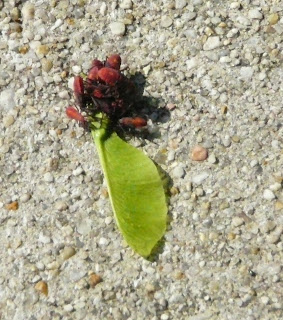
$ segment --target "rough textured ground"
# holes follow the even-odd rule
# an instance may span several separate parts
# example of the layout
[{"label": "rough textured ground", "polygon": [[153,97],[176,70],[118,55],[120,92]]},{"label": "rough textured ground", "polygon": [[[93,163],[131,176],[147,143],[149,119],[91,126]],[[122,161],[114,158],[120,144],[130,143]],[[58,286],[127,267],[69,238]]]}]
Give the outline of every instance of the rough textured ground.
[{"label": "rough textured ground", "polygon": [[[0,318],[4,320],[67,319],[184,319],[195,320],[218,319],[282,319],[283,288],[282,284],[283,142],[282,82],[283,2],[278,0],[209,1],[197,0],[118,1],[72,0],[30,1],[0,0],[0,187]],[[138,256],[124,243],[115,225],[97,155],[90,137],[74,122],[65,117],[64,108],[74,101],[67,82],[76,74],[87,71],[93,58],[102,58],[114,52],[120,53],[128,73],[142,72],[146,79],[144,96],[158,98],[160,107],[170,109],[170,116],[159,117],[157,112],[149,114],[151,131],[155,131],[155,139],[132,139],[132,143],[139,145],[168,172],[174,183],[170,205],[171,222],[161,254],[152,263]],[[209,150],[205,161],[193,161],[191,151],[197,144]],[[104,280],[95,286],[97,279],[99,275]]]}]

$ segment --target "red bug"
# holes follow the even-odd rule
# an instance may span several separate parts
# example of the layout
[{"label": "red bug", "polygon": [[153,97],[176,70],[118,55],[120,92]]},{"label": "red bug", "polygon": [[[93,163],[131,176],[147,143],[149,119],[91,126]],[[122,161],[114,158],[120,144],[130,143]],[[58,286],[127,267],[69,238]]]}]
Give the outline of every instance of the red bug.
[{"label": "red bug", "polygon": [[87,75],[88,80],[94,81],[98,81],[99,77],[98,79],[98,71],[99,71],[98,67],[94,67],[96,66],[92,67],[88,73],[88,77]]},{"label": "red bug", "polygon": [[121,63],[121,59],[120,55],[116,54],[114,54],[107,58],[107,59],[105,63],[105,66],[108,67],[118,70],[120,70]]},{"label": "red bug", "polygon": [[81,123],[85,124],[86,122],[86,120],[84,116],[75,108],[71,106],[70,106],[68,107],[67,107],[65,111],[67,116],[72,119],[79,121]]},{"label": "red bug", "polygon": [[93,91],[93,96],[96,98],[103,98],[104,96],[104,95],[101,89],[98,87],[97,89],[96,87]]},{"label": "red bug", "polygon": [[84,85],[83,80],[80,76],[75,76],[74,78],[73,87],[75,98],[77,102],[80,106],[83,104],[84,89]]},{"label": "red bug", "polygon": [[122,126],[130,127],[134,128],[139,129],[146,126],[148,121],[140,117],[133,117],[135,118],[127,117],[123,117],[125,118],[121,118],[119,121]]},{"label": "red bug", "polygon": [[92,61],[92,67],[98,67],[96,68],[100,69],[104,66],[103,62],[99,61],[101,60],[95,59]]},{"label": "red bug", "polygon": [[114,86],[121,78],[121,77],[120,73],[116,70],[111,68],[106,67],[102,67],[98,72],[98,75],[99,79],[106,83],[107,85]]},{"label": "red bug", "polygon": [[79,76],[75,76],[74,79],[73,87],[75,95],[82,95],[84,92],[84,88],[83,79]]}]

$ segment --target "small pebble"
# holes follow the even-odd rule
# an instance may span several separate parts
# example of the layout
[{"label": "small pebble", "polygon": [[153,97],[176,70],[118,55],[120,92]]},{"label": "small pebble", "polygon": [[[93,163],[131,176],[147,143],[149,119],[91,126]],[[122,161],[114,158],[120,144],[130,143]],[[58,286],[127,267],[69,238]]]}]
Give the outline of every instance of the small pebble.
[{"label": "small pebble", "polygon": [[10,15],[13,21],[17,22],[20,18],[20,10],[16,7],[15,7],[10,11]]},{"label": "small pebble", "polygon": [[111,217],[107,217],[106,219],[105,217],[105,224],[107,225],[111,224],[111,223],[113,219]]},{"label": "small pebble", "polygon": [[11,126],[15,121],[14,117],[11,115],[6,115],[8,116],[4,116],[3,119],[3,124],[5,128],[7,128]]},{"label": "small pebble", "polygon": [[77,74],[81,73],[81,66],[76,65],[72,67],[72,71]]},{"label": "small pebble", "polygon": [[195,12],[190,12],[186,13],[185,17],[187,21],[190,21],[194,19],[197,15]]},{"label": "small pebble", "polygon": [[147,76],[151,68],[151,66],[149,65],[145,67],[144,66],[143,71],[145,76]]},{"label": "small pebble", "polygon": [[251,9],[250,11],[249,9],[248,16],[251,19],[257,19],[261,20],[263,17],[262,13],[257,9]]},{"label": "small pebble", "polygon": [[274,194],[271,190],[267,189],[265,189],[263,193],[263,198],[267,200],[271,200],[275,199],[275,195]]},{"label": "small pebble", "polygon": [[178,166],[174,168],[172,172],[172,176],[175,178],[183,178],[185,175],[185,171],[183,167],[182,166]]},{"label": "small pebble", "polygon": [[278,242],[280,240],[282,232],[283,232],[283,226],[281,225],[280,224],[277,228],[266,237],[268,243],[274,244]]},{"label": "small pebble", "polygon": [[231,141],[230,137],[224,137],[222,140],[222,142],[223,146],[227,148],[227,147],[231,146]]},{"label": "small pebble", "polygon": [[163,16],[161,19],[161,27],[166,28],[170,27],[173,23],[173,20],[168,16]]},{"label": "small pebble", "polygon": [[69,236],[71,236],[73,233],[74,232],[72,227],[68,225],[63,227],[62,226],[62,231],[64,235]]},{"label": "small pebble", "polygon": [[70,258],[76,254],[76,250],[72,247],[65,247],[61,253],[61,256],[64,261]]},{"label": "small pebble", "polygon": [[242,67],[240,70],[240,78],[243,80],[250,81],[253,76],[254,72],[254,69],[251,67]]},{"label": "small pebble", "polygon": [[64,310],[67,312],[71,312],[75,309],[74,308],[71,304],[66,304],[68,305],[64,305]]},{"label": "small pebble", "polygon": [[65,201],[59,200],[55,203],[55,209],[59,211],[63,211],[67,209],[68,207],[67,203]]},{"label": "small pebble", "polygon": [[45,295],[46,297],[48,294],[48,287],[47,283],[43,281],[39,281],[35,286],[35,288],[34,286],[35,290]]},{"label": "small pebble", "polygon": [[14,211],[18,210],[19,206],[18,202],[16,201],[14,201],[10,203],[5,205],[5,208],[10,211]]},{"label": "small pebble", "polygon": [[240,217],[234,217],[232,220],[232,224],[234,227],[238,227],[242,225],[243,223],[244,225],[244,219]]},{"label": "small pebble", "polygon": [[214,154],[213,153],[209,155],[208,159],[207,159],[209,163],[214,164],[218,161],[217,160]]},{"label": "small pebble", "polygon": [[31,198],[31,194],[26,193],[26,194],[21,195],[20,200],[20,202],[25,203]]},{"label": "small pebble", "polygon": [[110,29],[113,35],[122,36],[124,35],[126,30],[125,25],[124,23],[120,22],[112,22],[110,25]]},{"label": "small pebble", "polygon": [[170,188],[170,193],[173,197],[174,196],[180,193],[178,188],[177,188],[173,186],[173,187]]},{"label": "small pebble", "polygon": [[55,83],[60,83],[62,80],[61,75],[59,74],[54,74],[53,79]]},{"label": "small pebble", "polygon": [[22,17],[23,23],[26,23],[34,18],[35,10],[35,9],[34,5],[28,2],[26,2],[23,6],[21,13],[22,13]]},{"label": "small pebble", "polygon": [[[14,98],[15,94],[14,90],[10,89],[5,89],[7,90],[2,90],[0,93],[0,104],[1,108],[5,109],[8,111],[12,110],[13,109],[15,105],[15,101]],[[4,120],[3,121],[4,123]]]},{"label": "small pebble", "polygon": [[102,280],[101,276],[97,275],[99,274],[91,273],[89,276],[89,284],[91,288],[93,288],[98,284],[102,282]]},{"label": "small pebble", "polygon": [[252,168],[256,166],[257,164],[258,166],[258,162],[255,158],[254,160],[251,160],[250,165]]},{"label": "small pebble", "polygon": [[207,172],[203,172],[197,175],[194,175],[192,178],[192,182],[197,185],[199,185],[206,180],[209,176],[209,174]]},{"label": "small pebble", "polygon": [[177,106],[173,103],[168,103],[166,106],[167,109],[170,110],[174,110],[176,107]]},{"label": "small pebble", "polygon": [[62,19],[57,19],[54,24],[50,29],[52,31],[56,29],[61,26],[64,22]]},{"label": "small pebble", "polygon": [[43,58],[41,62],[42,68],[43,71],[45,72],[49,72],[53,66],[53,62],[51,60],[44,58]]},{"label": "small pebble", "polygon": [[78,167],[74,170],[72,171],[74,172],[72,172],[74,176],[77,176],[83,173],[83,168],[82,167]]},{"label": "small pebble", "polygon": [[276,201],[275,206],[275,210],[278,211],[283,209],[283,202],[279,201]]},{"label": "small pebble", "polygon": [[277,24],[277,23],[279,19],[279,17],[278,13],[272,13],[272,14],[268,16],[268,23],[269,21],[270,25],[274,25]]},{"label": "small pebble", "polygon": [[109,244],[109,240],[103,237],[100,238],[98,243],[102,246],[107,246]]},{"label": "small pebble", "polygon": [[169,162],[173,161],[175,158],[175,151],[174,150],[170,150],[168,153],[167,160]]},{"label": "small pebble", "polygon": [[273,230],[274,230],[275,226],[276,228],[276,224],[275,222],[270,220],[270,221],[265,222],[260,228],[261,232],[264,233],[268,233]]},{"label": "small pebble", "polygon": [[227,237],[229,241],[231,241],[235,239],[236,238],[236,234],[232,232],[231,232],[227,234]]},{"label": "small pebble", "polygon": [[132,1],[133,0],[124,0],[120,3],[120,7],[123,9],[131,9],[133,4]]},{"label": "small pebble", "polygon": [[269,189],[272,191],[276,191],[280,190],[282,186],[281,183],[277,182],[275,183],[271,185],[270,185]]},{"label": "small pebble", "polygon": [[49,236],[45,235],[42,233],[40,233],[38,237],[38,241],[43,243],[46,244],[50,243],[51,242],[51,238]]},{"label": "small pebble", "polygon": [[43,178],[45,182],[49,182],[50,183],[54,181],[54,179],[53,175],[49,172],[45,173]]},{"label": "small pebble", "polygon": [[262,296],[261,298],[261,302],[266,305],[269,303],[269,298],[266,296]]},{"label": "small pebble", "polygon": [[200,188],[196,188],[195,190],[195,194],[199,197],[204,195],[204,190],[203,189],[199,187]]},{"label": "small pebble", "polygon": [[205,148],[201,146],[197,145],[192,149],[191,158],[194,161],[203,161],[207,159],[208,155],[208,150]]},{"label": "small pebble", "polygon": [[107,10],[107,6],[105,2],[102,2],[100,8],[100,13],[103,17],[105,15]]},{"label": "small pebble", "polygon": [[205,42],[203,46],[203,50],[207,51],[215,49],[219,47],[220,47],[221,44],[220,39],[218,36],[211,36],[213,37],[209,37],[206,42]]},{"label": "small pebble", "polygon": [[46,45],[39,45],[36,50],[37,54],[42,55],[47,55],[49,51],[49,47]]},{"label": "small pebble", "polygon": [[78,221],[77,230],[77,232],[83,235],[86,235],[91,231],[92,227],[92,221],[89,219],[83,219],[80,221]]},{"label": "small pebble", "polygon": [[156,286],[155,288],[154,284],[150,283],[147,283],[145,287],[145,289],[147,292],[148,293],[152,293],[156,291]]},{"label": "small pebble", "polygon": [[230,9],[239,9],[241,6],[242,5],[238,2],[232,2],[230,5]]},{"label": "small pebble", "polygon": [[234,134],[231,138],[234,143],[239,143],[240,141],[240,137],[235,135]]},{"label": "small pebble", "polygon": [[61,99],[69,99],[69,92],[67,90],[63,90],[59,92],[58,95]]},{"label": "small pebble", "polygon": [[178,9],[183,9],[187,4],[187,0],[176,0],[175,3],[175,8]]}]

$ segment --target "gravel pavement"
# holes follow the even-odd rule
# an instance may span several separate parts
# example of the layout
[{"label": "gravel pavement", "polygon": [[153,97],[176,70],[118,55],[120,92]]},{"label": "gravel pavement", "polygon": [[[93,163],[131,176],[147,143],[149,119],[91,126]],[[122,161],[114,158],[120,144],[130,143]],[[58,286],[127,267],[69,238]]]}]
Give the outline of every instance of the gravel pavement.
[{"label": "gravel pavement", "polygon": [[[149,320],[283,319],[282,251],[283,213],[283,67],[283,2],[279,0],[206,1],[202,0],[124,0],[120,1],[76,0],[5,0],[0,2],[0,309],[0,320],[93,320],[112,319]],[[129,142],[142,149],[169,174],[173,182],[169,207],[170,223],[161,252],[151,262],[140,257],[126,245],[116,227],[98,157],[90,135],[74,121],[65,117],[65,108],[74,102],[71,90],[73,76],[88,72],[92,58],[103,59],[112,53],[119,53],[127,75],[139,72],[145,76],[144,96],[168,112],[151,111],[148,115],[151,140],[133,136]]]}]

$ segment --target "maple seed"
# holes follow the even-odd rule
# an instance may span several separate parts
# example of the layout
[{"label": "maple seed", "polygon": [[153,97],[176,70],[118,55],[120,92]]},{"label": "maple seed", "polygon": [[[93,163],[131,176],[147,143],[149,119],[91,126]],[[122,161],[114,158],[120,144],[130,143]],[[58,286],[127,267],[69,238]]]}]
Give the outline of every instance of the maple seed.
[{"label": "maple seed", "polygon": [[119,81],[121,77],[119,72],[116,70],[111,68],[105,67],[98,71],[98,75],[99,79],[103,81],[107,84],[111,86],[113,86]]},{"label": "maple seed", "polygon": [[114,68],[112,69],[120,70],[121,63],[121,59],[120,55],[116,54],[115,54],[111,55],[111,56],[107,58],[105,65],[107,67]]},{"label": "maple seed", "polygon": [[78,121],[85,124],[86,120],[84,117],[78,110],[71,106],[70,106],[66,108],[66,115],[70,118]]},{"label": "maple seed", "polygon": [[144,119],[140,117],[135,117],[133,118],[129,117],[125,117],[120,119],[120,124],[123,126],[131,127],[136,128],[138,129],[143,127],[147,125],[147,121]]}]

